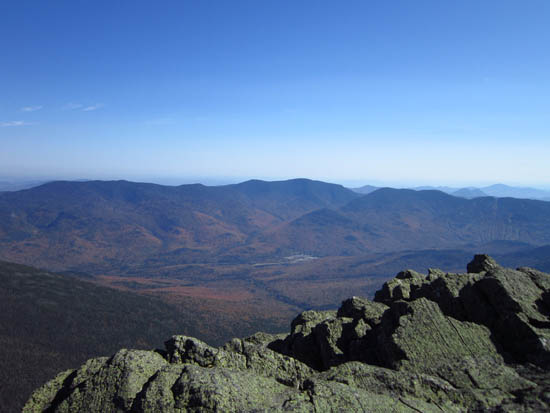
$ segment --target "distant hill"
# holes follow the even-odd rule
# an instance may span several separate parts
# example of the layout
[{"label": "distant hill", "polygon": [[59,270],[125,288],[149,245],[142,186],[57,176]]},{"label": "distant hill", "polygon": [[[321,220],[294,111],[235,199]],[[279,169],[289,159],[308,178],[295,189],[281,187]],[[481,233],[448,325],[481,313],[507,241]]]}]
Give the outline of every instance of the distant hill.
[{"label": "distant hill", "polygon": [[451,195],[468,199],[470,199],[488,196],[488,195],[479,189],[475,188],[462,188],[451,193]]},{"label": "distant hill", "polygon": [[[469,199],[480,197],[489,196],[478,188],[473,187],[457,188],[442,186],[435,187],[429,186],[418,186],[420,187],[406,188],[418,191],[431,190],[435,190],[439,191],[458,197]],[[352,188],[352,190],[358,193],[363,194],[368,194],[382,188],[370,185],[366,185],[358,188]]]},{"label": "distant hill", "polygon": [[363,194],[367,194],[373,192],[378,189],[380,189],[380,187],[369,185],[364,185],[364,186],[356,188],[352,188],[352,190],[358,193]]},{"label": "distant hill", "polygon": [[459,190],[463,188],[457,188],[445,186],[416,186],[418,187],[406,188],[401,188],[404,189],[412,189],[417,191],[434,190],[440,191],[443,192],[450,194]]},{"label": "distant hill", "polygon": [[31,189],[0,194],[0,258],[59,270],[76,269],[80,271],[98,272],[120,268],[151,258],[171,259],[177,263],[215,260],[231,247],[244,245],[250,236],[319,208],[338,208],[359,195],[339,185],[301,179],[281,182],[250,181],[236,185],[209,187],[198,184],[174,187],[125,181],[53,182]]},{"label": "distant hill", "polygon": [[226,191],[234,191],[245,196],[248,204],[263,211],[267,212],[281,219],[286,220],[319,208],[337,208],[358,197],[356,193],[339,185],[325,183],[320,181],[314,181],[306,179],[291,179],[293,180],[268,182],[259,180],[251,180],[238,184],[225,186]]},{"label": "distant hill", "polygon": [[467,245],[480,245],[499,240],[523,242],[534,245],[542,245],[550,242],[550,203],[540,201],[487,197],[468,200],[452,196],[439,191],[417,191],[384,188],[354,200],[336,211],[314,211],[268,232],[262,242],[272,243],[284,251],[293,249],[320,255],[357,255],[362,253],[437,248],[461,248]]},{"label": "distant hill", "polygon": [[469,199],[480,197],[489,196],[497,197],[501,198],[505,197],[509,197],[521,199],[528,199],[550,201],[550,190],[545,190],[526,187],[515,187],[502,184],[493,185],[479,188],[473,187],[456,188],[444,186],[439,186],[435,187],[431,186],[422,186],[411,188],[409,189],[420,190],[438,190],[446,193],[452,195]]},{"label": "distant hill", "polygon": [[516,198],[531,199],[546,200],[550,199],[550,191],[547,191],[533,188],[523,187],[515,187],[509,186],[502,184],[493,185],[481,188],[483,192],[490,196],[501,197],[511,197]]},{"label": "distant hill", "polygon": [[546,201],[550,200],[550,191],[526,187],[514,187],[502,184],[496,184],[494,185],[478,188],[474,187],[458,188],[443,186],[434,187],[430,186],[423,186],[410,188],[416,190],[438,190],[452,195],[470,199],[483,196],[504,197],[509,197],[521,199],[527,199],[542,200]]}]

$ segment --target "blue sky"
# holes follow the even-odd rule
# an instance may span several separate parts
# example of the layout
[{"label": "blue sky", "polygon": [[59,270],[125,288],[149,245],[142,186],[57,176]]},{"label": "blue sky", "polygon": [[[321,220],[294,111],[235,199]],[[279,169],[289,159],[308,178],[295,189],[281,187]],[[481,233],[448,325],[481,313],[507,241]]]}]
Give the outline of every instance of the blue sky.
[{"label": "blue sky", "polygon": [[305,177],[335,182],[409,185],[432,184],[457,185],[503,183],[550,187],[550,3],[546,0],[512,1],[198,1],[42,1],[8,0],[0,2],[0,177],[128,179],[177,183],[196,180],[226,182],[252,178],[277,179]]}]

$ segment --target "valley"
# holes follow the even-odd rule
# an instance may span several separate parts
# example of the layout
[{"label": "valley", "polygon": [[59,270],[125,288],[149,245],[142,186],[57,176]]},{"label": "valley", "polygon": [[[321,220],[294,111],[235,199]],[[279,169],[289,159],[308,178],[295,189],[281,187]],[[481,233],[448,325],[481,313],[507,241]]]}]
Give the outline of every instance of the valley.
[{"label": "valley", "polygon": [[[433,266],[449,272],[460,272],[475,253],[489,253],[505,266],[533,266],[543,271],[550,271],[550,203],[536,200],[484,197],[469,200],[434,190],[378,189],[363,195],[338,185],[302,179],[279,182],[249,181],[241,184],[212,187],[200,185],[167,186],[119,181],[53,182],[30,189],[0,193],[0,249],[4,326],[1,337],[6,349],[3,357],[13,371],[25,372],[27,379],[13,384],[23,395],[13,403],[21,403],[29,390],[56,371],[123,346],[145,348],[160,347],[155,338],[179,334],[192,335],[212,345],[220,345],[232,337],[244,337],[259,331],[275,333],[287,330],[292,319],[301,311],[334,309],[351,296],[372,297],[383,283],[407,267],[426,274]],[[40,355],[39,364],[30,353]]]},{"label": "valley", "polygon": [[[338,185],[304,179],[271,182],[255,180],[226,186],[183,185],[175,187],[123,181],[52,182],[30,189],[0,194],[0,259],[82,277],[99,285],[156,297],[184,309],[198,307],[207,319],[219,313],[243,323],[253,318],[280,328],[299,310],[331,308],[350,295],[370,295],[386,280],[404,267],[426,272],[428,266],[437,266],[449,271],[463,270],[459,265],[476,252],[492,253],[508,265],[536,263],[545,270],[545,245],[550,245],[550,203],[536,200],[486,197],[466,199],[435,190],[375,189],[364,195]],[[203,338],[217,342],[235,334],[218,325],[211,330],[218,333]]]}]

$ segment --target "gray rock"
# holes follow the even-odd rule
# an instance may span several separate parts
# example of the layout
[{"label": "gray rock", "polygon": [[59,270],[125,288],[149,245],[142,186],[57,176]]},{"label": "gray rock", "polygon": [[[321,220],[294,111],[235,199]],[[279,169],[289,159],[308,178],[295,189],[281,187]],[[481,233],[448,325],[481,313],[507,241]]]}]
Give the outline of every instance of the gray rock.
[{"label": "gray rock", "polygon": [[498,264],[489,256],[485,254],[479,254],[474,256],[474,258],[467,266],[467,273],[479,273],[489,271],[498,268]]},{"label": "gray rock", "polygon": [[[45,412],[43,411],[65,413],[74,412],[93,411],[109,413],[129,412],[134,400],[143,387],[155,373],[168,364],[166,360],[155,352],[123,349],[110,358],[99,358],[90,360],[77,370],[65,376],[62,383],[54,394],[50,382],[45,385],[47,393],[50,397],[46,398],[46,393],[40,391],[34,393],[23,409],[24,413]],[[60,375],[53,380],[59,382]]]},{"label": "gray rock", "polygon": [[259,333],[244,339],[234,339],[217,349],[192,337],[174,336],[165,343],[166,349],[162,351],[121,350],[112,357],[92,359],[77,370],[63,372],[33,393],[23,412],[261,412],[325,412],[336,411],[397,412],[474,412],[478,411],[527,412],[550,411],[550,276],[530,268],[508,269],[499,266],[489,256],[477,255],[469,265],[467,274],[448,274],[431,268],[428,277],[410,270],[400,273],[375,295],[375,302],[356,296],[344,301],[338,311],[307,311],[296,317],[287,336]]},{"label": "gray rock", "polygon": [[407,270],[397,274],[395,278],[385,283],[380,291],[377,291],[375,295],[375,301],[386,303],[390,303],[396,300],[405,299],[410,299],[412,294],[421,287],[428,281],[425,276],[412,270]]}]

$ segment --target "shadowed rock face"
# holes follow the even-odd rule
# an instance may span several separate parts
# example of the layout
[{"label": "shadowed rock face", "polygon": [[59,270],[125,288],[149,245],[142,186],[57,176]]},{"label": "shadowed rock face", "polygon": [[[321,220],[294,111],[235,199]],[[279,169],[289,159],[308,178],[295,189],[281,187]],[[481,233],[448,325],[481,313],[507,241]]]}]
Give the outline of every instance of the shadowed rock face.
[{"label": "shadowed rock face", "polygon": [[448,274],[432,269],[427,276],[409,270],[402,272],[385,284],[372,301],[357,296],[344,301],[338,311],[305,311],[292,322],[290,335],[277,336],[260,333],[245,339],[235,339],[217,349],[191,337],[175,336],[166,342],[166,349],[161,351],[121,350],[112,357],[92,359],[78,369],[61,373],[33,394],[24,408],[24,412],[242,412],[275,411],[321,412],[330,411],[401,412],[466,412],[474,411],[523,412],[550,411],[550,275],[528,268],[504,269],[488,256],[478,255],[468,266],[468,274]]}]

